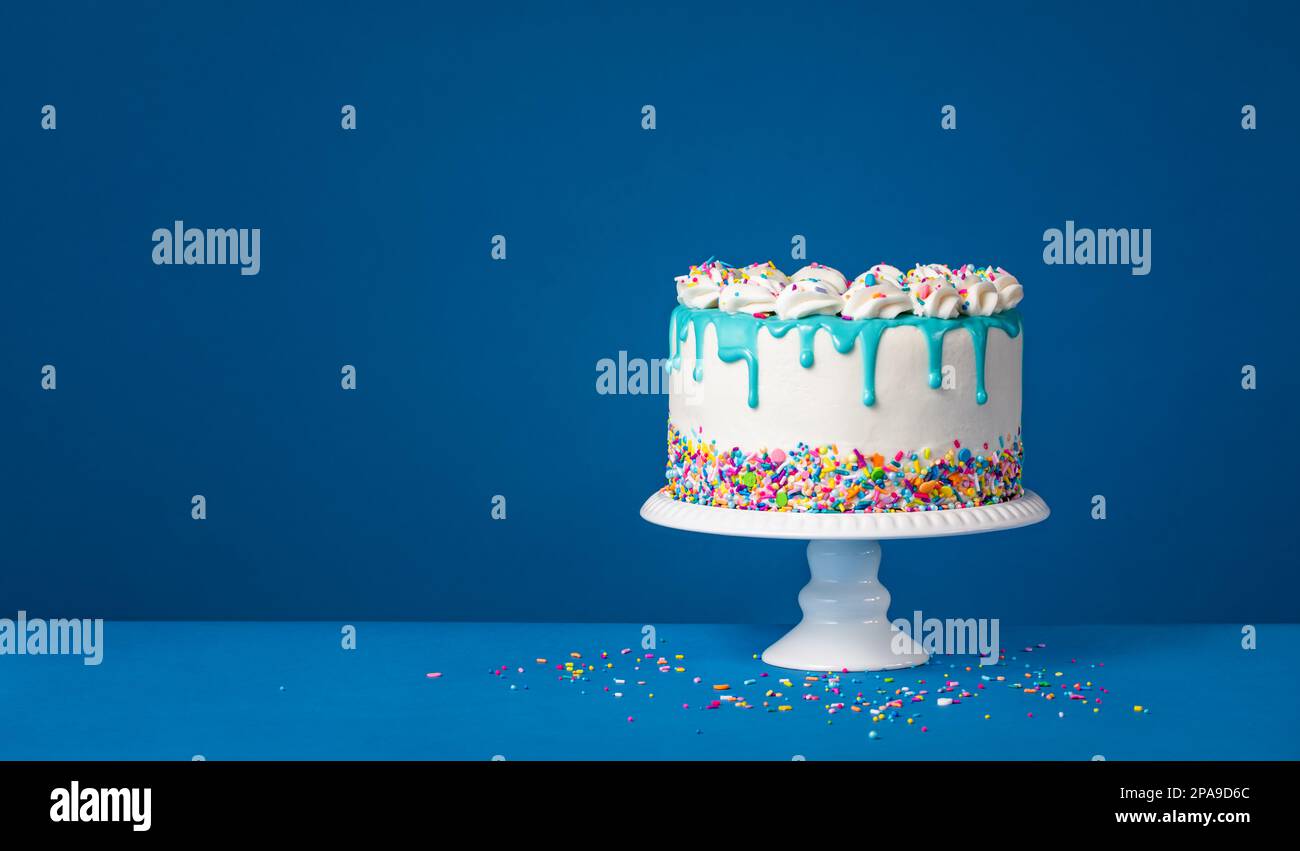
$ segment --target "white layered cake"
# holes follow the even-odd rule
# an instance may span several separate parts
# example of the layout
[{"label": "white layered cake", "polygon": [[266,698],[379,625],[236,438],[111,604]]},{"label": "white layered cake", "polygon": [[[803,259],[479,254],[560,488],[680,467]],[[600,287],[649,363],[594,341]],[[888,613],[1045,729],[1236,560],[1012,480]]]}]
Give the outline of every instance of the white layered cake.
[{"label": "white layered cake", "polygon": [[1023,294],[1019,280],[999,267],[919,265],[906,273],[881,263],[850,282],[837,270],[814,263],[787,277],[770,262],[740,268],[709,261],[677,279],[678,302],[671,319],[671,370],[666,493],[675,499],[700,505],[749,510],[812,512],[888,512],[956,509],[1002,502],[1021,496],[1021,317],[1015,309]]}]

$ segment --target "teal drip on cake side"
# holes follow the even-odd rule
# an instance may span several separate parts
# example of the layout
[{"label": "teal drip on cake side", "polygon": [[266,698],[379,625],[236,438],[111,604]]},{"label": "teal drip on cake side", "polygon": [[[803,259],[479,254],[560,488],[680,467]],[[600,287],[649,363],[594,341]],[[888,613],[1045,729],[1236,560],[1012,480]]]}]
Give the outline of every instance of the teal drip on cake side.
[{"label": "teal drip on cake side", "polygon": [[758,407],[758,332],[765,327],[774,338],[782,338],[793,329],[799,329],[800,365],[810,369],[814,364],[813,348],[817,331],[828,332],[837,353],[848,354],[861,342],[864,368],[863,404],[871,407],[875,402],[876,356],[880,339],[888,328],[913,326],[924,336],[928,352],[928,386],[938,389],[942,381],[942,352],[944,337],[953,330],[963,329],[968,332],[973,346],[976,377],[976,402],[981,405],[986,404],[985,367],[988,329],[997,328],[1013,338],[1021,334],[1022,322],[1019,311],[1011,310],[989,316],[962,316],[951,320],[905,314],[894,318],[845,319],[837,315],[816,315],[790,320],[773,318],[763,319],[747,314],[731,314],[715,309],[697,309],[679,305],[673,310],[670,321],[671,369],[681,368],[681,345],[694,329],[696,355],[693,376],[698,383],[703,377],[704,330],[712,324],[717,332],[719,360],[728,363],[744,360],[748,367],[748,406]]}]

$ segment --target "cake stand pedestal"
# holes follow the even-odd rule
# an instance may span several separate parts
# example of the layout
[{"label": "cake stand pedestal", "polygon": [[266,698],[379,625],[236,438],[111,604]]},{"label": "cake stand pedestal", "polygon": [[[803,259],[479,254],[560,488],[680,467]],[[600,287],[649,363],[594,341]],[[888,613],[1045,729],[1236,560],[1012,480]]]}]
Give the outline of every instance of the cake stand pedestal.
[{"label": "cake stand pedestal", "polygon": [[882,540],[960,535],[1005,530],[1038,523],[1050,516],[1048,506],[1037,494],[1027,490],[1023,497],[1001,504],[939,511],[860,514],[766,512],[707,507],[677,501],[660,492],[650,497],[641,508],[641,517],[651,523],[682,530],[734,536],[807,540],[811,580],[798,595],[803,617],[800,623],[763,653],[762,661],[777,667],[811,671],[875,671],[910,667],[926,663],[930,658],[920,645],[892,626],[888,617],[890,594],[878,580]]}]

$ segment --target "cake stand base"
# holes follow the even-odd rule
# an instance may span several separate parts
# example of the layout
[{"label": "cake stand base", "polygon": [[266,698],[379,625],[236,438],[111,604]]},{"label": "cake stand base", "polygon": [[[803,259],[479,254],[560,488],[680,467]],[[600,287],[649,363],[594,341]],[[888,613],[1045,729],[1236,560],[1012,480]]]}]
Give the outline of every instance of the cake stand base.
[{"label": "cake stand base", "polygon": [[763,653],[763,661],[774,666],[809,671],[870,671],[906,668],[926,663],[930,656],[906,634],[893,628],[887,615],[891,596],[878,580],[882,540],[963,535],[1012,529],[1041,522],[1051,514],[1044,500],[1030,490],[1021,497],[1003,503],[942,511],[848,514],[751,511],[701,506],[674,500],[661,491],[651,496],[641,508],[641,516],[649,522],[676,529],[722,535],[809,540],[807,551],[812,580],[798,594],[803,621]]},{"label": "cake stand base", "polygon": [[761,655],[764,662],[779,667],[813,671],[860,671],[891,670],[924,664],[930,657],[910,637],[892,627],[888,617],[889,593],[877,579],[882,547],[879,542],[867,540],[813,540],[807,549],[811,580],[801,591],[798,598],[803,614],[801,622]]}]

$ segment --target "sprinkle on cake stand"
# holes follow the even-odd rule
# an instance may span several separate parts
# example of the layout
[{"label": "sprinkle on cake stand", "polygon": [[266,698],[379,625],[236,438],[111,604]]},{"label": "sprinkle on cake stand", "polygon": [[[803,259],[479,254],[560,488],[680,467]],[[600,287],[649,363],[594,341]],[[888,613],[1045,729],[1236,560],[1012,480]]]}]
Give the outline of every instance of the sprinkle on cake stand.
[{"label": "sprinkle on cake stand", "polygon": [[681,530],[733,536],[808,540],[808,560],[812,579],[798,594],[803,620],[761,655],[764,662],[778,667],[809,671],[877,671],[911,667],[929,662],[929,656],[913,640],[893,627],[887,614],[891,595],[878,580],[882,540],[963,535],[1012,529],[1040,522],[1049,517],[1049,507],[1036,493],[1026,490],[1022,497],[998,504],[938,511],[840,514],[755,511],[703,506],[678,501],[659,491],[644,502],[639,515],[651,523]]}]

